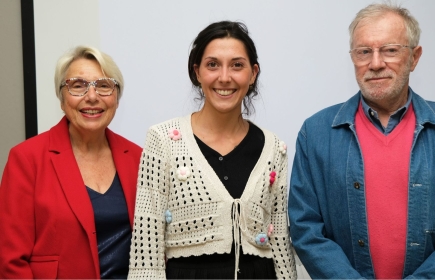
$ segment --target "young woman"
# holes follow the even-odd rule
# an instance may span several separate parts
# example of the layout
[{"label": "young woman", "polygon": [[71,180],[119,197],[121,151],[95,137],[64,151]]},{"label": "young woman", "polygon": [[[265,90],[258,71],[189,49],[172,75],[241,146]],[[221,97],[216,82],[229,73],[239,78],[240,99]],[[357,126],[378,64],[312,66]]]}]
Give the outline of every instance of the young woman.
[{"label": "young woman", "polygon": [[200,110],[184,117],[173,119],[151,127],[148,132],[140,166],[135,214],[135,221],[131,252],[129,278],[256,278],[268,279],[275,278],[296,278],[295,262],[289,238],[287,216],[287,157],[285,144],[269,131],[260,128],[243,117],[242,108],[248,116],[252,109],[252,98],[258,94],[257,82],[260,72],[256,49],[245,25],[237,22],[224,21],[211,24],[199,33],[193,44],[188,63],[190,79],[198,91],[203,103]]}]

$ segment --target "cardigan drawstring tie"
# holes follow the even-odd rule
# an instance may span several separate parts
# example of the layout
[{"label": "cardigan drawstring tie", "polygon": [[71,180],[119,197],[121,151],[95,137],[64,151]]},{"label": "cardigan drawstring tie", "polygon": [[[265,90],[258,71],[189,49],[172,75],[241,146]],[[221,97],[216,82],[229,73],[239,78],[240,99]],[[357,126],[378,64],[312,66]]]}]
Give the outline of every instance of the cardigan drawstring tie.
[{"label": "cardigan drawstring tie", "polygon": [[[239,266],[240,248],[241,247],[240,232],[241,231],[245,232],[246,230],[246,223],[244,219],[245,216],[243,214],[242,204],[240,199],[236,199],[233,201],[232,210],[232,223],[233,233],[235,245],[235,279],[237,279],[237,274],[239,270]],[[243,222],[241,225],[241,221]]]}]

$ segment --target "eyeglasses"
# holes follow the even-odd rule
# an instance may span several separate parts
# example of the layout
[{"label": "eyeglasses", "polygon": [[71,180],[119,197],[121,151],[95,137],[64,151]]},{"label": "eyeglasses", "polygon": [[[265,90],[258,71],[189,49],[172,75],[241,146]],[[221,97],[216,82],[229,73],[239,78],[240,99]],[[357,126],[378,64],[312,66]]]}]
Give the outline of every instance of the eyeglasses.
[{"label": "eyeglasses", "polygon": [[88,81],[84,79],[78,78],[71,78],[65,80],[60,86],[61,88],[66,85],[69,93],[73,96],[84,96],[88,91],[91,85],[93,86],[97,94],[101,96],[109,96],[113,93],[115,86],[119,85],[115,79],[111,78],[101,78],[94,81]]},{"label": "eyeglasses", "polygon": [[398,44],[388,44],[377,48],[363,47],[355,48],[349,51],[354,64],[358,66],[361,66],[369,64],[372,61],[374,52],[377,49],[384,62],[395,62],[400,61],[400,55],[403,49],[404,48],[408,48],[412,49],[412,47],[404,45]]}]

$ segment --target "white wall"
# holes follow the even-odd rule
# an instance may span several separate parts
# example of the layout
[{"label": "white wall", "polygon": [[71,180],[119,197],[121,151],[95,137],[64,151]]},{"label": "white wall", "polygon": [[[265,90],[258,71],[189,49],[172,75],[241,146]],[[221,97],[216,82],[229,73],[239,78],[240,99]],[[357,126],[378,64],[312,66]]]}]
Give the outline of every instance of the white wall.
[{"label": "white wall", "polygon": [[[197,109],[187,71],[187,63],[190,45],[197,34],[210,23],[222,20],[237,20],[245,22],[257,47],[262,73],[260,77],[261,97],[255,103],[256,113],[251,119],[257,124],[274,132],[288,143],[291,168],[296,136],[304,120],[320,109],[346,100],[358,91],[349,54],[348,26],[358,10],[373,2],[372,0],[309,0],[305,1],[287,0],[264,1],[258,0],[226,0],[214,1],[192,0],[181,1],[107,0],[35,0],[35,23],[38,91],[38,123],[40,132],[52,127],[62,116],[54,93],[53,82],[54,65],[58,57],[66,50],[78,44],[95,45],[113,57],[122,71],[126,82],[125,92],[114,120],[110,126],[115,131],[137,143],[143,145],[147,128],[151,125],[173,117],[187,114]],[[423,47],[423,55],[417,68],[411,76],[411,87],[425,98],[435,100],[433,87],[435,58],[435,37],[432,32],[435,25],[435,0],[406,0],[401,2],[419,21],[423,32],[420,43]]]},{"label": "white wall", "polygon": [[0,180],[11,148],[25,139],[24,93],[23,74],[22,45],[21,17],[20,2],[15,0],[4,0],[0,2],[0,48],[2,51],[0,53],[0,94],[1,98],[0,105],[0,129],[1,133],[0,142]]},{"label": "white wall", "polygon": [[[345,101],[358,90],[351,61],[348,52],[349,46],[347,28],[357,11],[373,1],[369,0],[290,1],[232,0],[213,1],[191,0],[187,1],[97,0],[35,0],[35,23],[38,95],[38,123],[40,132],[47,130],[63,116],[54,92],[53,79],[54,67],[58,57],[67,50],[78,44],[94,45],[112,56],[121,68],[126,82],[125,92],[116,116],[110,128],[139,144],[143,144],[147,128],[151,125],[173,117],[186,114],[197,109],[187,72],[187,62],[190,45],[198,32],[212,22],[222,20],[239,20],[246,23],[257,47],[262,72],[260,77],[261,97],[255,102],[256,114],[250,118],[259,125],[273,131],[288,143],[290,159],[293,155],[295,139],[304,119],[326,106]],[[435,24],[435,1],[429,0],[401,1],[421,23],[423,55],[416,70],[411,76],[411,85],[416,92],[429,99],[435,99],[435,94],[431,85],[434,78],[435,53],[435,37],[432,31]]]},{"label": "white wall", "polygon": [[56,97],[54,85],[54,74],[55,68],[58,58],[68,50],[73,48],[78,45],[89,45],[99,48],[101,39],[99,24],[99,0],[34,0],[35,42],[36,68],[38,133],[48,130],[60,120],[64,114],[61,110],[60,106],[60,102]]}]

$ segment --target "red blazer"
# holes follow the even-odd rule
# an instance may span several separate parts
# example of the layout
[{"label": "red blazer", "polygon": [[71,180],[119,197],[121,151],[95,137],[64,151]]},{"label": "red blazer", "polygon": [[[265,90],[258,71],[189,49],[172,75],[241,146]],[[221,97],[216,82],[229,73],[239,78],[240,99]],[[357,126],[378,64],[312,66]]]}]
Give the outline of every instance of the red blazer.
[{"label": "red blazer", "polygon": [[[68,130],[68,123],[65,116],[59,123],[48,131],[30,139],[11,149],[4,171],[0,188],[0,278],[84,278],[93,279],[100,278],[99,261],[94,217],[92,205],[73,153]],[[130,221],[133,224],[137,177],[142,148],[107,129],[106,134],[126,199]]]}]

